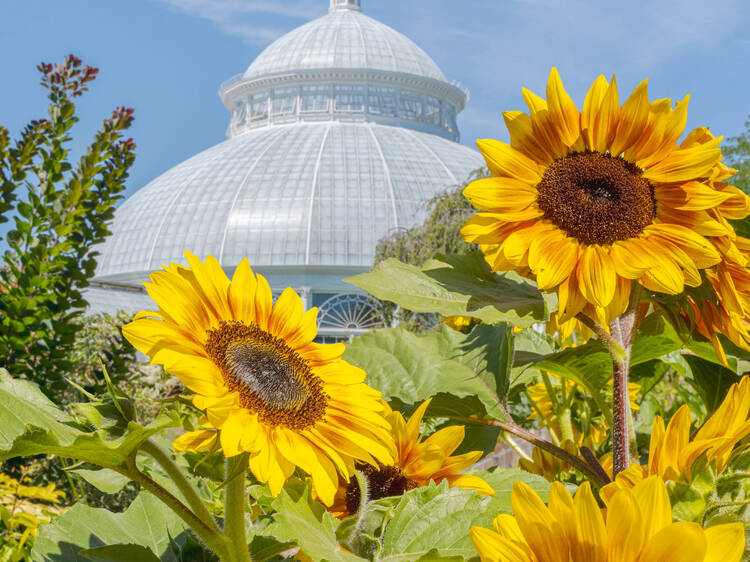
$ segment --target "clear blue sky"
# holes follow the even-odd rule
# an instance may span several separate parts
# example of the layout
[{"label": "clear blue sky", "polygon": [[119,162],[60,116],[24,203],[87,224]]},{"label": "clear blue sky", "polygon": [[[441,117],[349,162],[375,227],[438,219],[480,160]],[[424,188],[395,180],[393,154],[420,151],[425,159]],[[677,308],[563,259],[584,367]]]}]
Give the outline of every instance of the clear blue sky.
[{"label": "clear blue sky", "polygon": [[[501,110],[522,109],[521,85],[542,94],[551,65],[558,66],[566,87],[580,107],[589,85],[599,73],[616,74],[623,99],[643,77],[649,76],[651,98],[691,95],[688,126],[708,125],[715,134],[737,135],[750,111],[750,3],[743,0],[672,0],[618,2],[583,0],[362,0],[364,12],[406,34],[430,54],[449,78],[458,80],[471,90],[471,100],[459,120],[463,143],[471,146],[478,137],[508,138],[501,120]],[[135,107],[136,121],[131,133],[137,144],[137,158],[128,183],[128,195],[172,166],[222,140],[229,116],[216,94],[221,81],[244,71],[261,50],[276,37],[326,12],[329,0],[4,0],[0,6],[0,122],[15,134],[26,122],[46,112],[45,91],[38,86],[37,62],[60,60],[69,52],[100,68],[100,76],[80,105],[81,124],[74,131],[75,139],[88,140],[102,118],[117,104]]]}]

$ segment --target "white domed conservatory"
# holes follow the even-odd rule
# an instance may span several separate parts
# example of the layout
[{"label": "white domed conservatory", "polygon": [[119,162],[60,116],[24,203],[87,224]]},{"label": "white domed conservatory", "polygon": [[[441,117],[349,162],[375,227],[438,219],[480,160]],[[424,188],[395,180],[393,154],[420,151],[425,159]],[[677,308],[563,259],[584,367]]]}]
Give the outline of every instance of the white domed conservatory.
[{"label": "white domed conservatory", "polygon": [[110,238],[100,247],[99,266],[87,296],[93,311],[140,310],[153,306],[141,286],[151,271],[171,262],[184,263],[184,249],[204,258],[213,254],[229,274],[246,255],[256,272],[265,275],[276,293],[291,285],[302,295],[307,307],[318,306],[321,336],[338,339],[378,325],[378,319],[367,297],[341,279],[371,269],[377,242],[396,230],[413,226],[424,220],[426,202],[439,192],[459,184],[484,163],[477,152],[460,144],[456,118],[467,102],[467,91],[446,79],[437,65],[420,47],[393,29],[361,13],[360,0],[331,0],[329,12],[277,39],[261,53],[245,72],[221,84],[220,95],[231,116],[225,141],[181,163],[143,187],[117,209]]}]

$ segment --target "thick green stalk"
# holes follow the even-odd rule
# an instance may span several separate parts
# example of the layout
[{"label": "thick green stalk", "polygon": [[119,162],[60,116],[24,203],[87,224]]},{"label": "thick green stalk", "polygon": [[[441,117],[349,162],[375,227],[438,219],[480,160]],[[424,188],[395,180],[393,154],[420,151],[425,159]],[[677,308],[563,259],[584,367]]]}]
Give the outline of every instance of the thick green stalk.
[{"label": "thick green stalk", "polygon": [[558,419],[563,441],[570,441],[571,443],[575,443],[573,428],[572,424],[570,407],[564,407],[558,414]]},{"label": "thick green stalk", "polygon": [[612,358],[613,366],[613,406],[612,429],[613,453],[613,477],[630,466],[631,455],[637,455],[637,446],[635,442],[634,426],[630,407],[628,387],[631,349],[637,327],[636,318],[640,303],[640,286],[637,282],[633,282],[631,291],[630,300],[627,310],[610,324],[610,337],[620,348],[615,352],[607,346]]},{"label": "thick green stalk", "polygon": [[185,476],[182,471],[174,462],[167,453],[150,440],[146,440],[141,447],[140,450],[152,457],[163,469],[175,484],[194,513],[214,532],[218,534],[221,532],[212,515],[192,484]]},{"label": "thick green stalk", "polygon": [[613,458],[613,476],[626,469],[630,463],[629,429],[629,399],[628,392],[629,350],[627,359],[620,361],[613,360],[613,413],[612,424]]},{"label": "thick green stalk", "polygon": [[235,457],[227,458],[225,476],[227,480],[225,491],[225,534],[229,540],[228,549],[230,553],[225,562],[251,562],[246,533],[245,512],[246,505],[245,482],[245,474],[248,464],[248,454],[242,454]]},{"label": "thick green stalk", "polygon": [[210,528],[184,504],[167,490],[139,470],[133,462],[126,471],[120,468],[111,467],[115,470],[127,476],[154,495],[190,526],[190,527],[208,547],[218,554],[222,560],[233,560],[226,556],[228,542],[223,534],[215,532]]},{"label": "thick green stalk", "polygon": [[356,553],[361,549],[362,543],[361,535],[368,509],[368,505],[370,500],[369,487],[367,478],[361,471],[357,470],[354,474],[360,491],[360,499],[356,517],[356,522],[351,534],[350,545]]}]

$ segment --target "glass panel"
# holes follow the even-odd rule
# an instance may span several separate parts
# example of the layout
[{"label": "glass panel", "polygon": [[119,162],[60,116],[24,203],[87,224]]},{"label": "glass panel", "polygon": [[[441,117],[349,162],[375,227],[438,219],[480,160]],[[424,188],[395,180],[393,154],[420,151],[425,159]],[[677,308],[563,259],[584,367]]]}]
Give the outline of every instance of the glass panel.
[{"label": "glass panel", "polygon": [[422,115],[422,99],[418,96],[402,93],[400,99],[400,112],[402,117],[408,119],[421,119]]},{"label": "glass panel", "polygon": [[328,112],[328,103],[330,96],[330,86],[302,86],[301,111],[304,112]]},{"label": "glass panel", "polygon": [[241,102],[236,105],[232,113],[232,121],[237,124],[242,123],[245,121],[247,107],[245,103]]},{"label": "glass panel", "polygon": [[432,124],[439,125],[440,123],[440,101],[433,97],[427,95],[425,102],[425,121]]},{"label": "glass panel", "polygon": [[312,307],[320,307],[324,303],[337,294],[335,293],[315,293],[315,291],[312,295]]},{"label": "glass panel", "polygon": [[250,120],[257,120],[264,119],[268,117],[268,94],[260,94],[252,97],[251,106],[251,113]]},{"label": "glass panel", "polygon": [[444,126],[452,133],[456,134],[458,130],[456,122],[456,116],[455,107],[448,105],[444,107]]},{"label": "glass panel", "polygon": [[368,95],[368,111],[372,114],[397,116],[396,103],[396,90],[391,88],[374,87],[370,87]]},{"label": "glass panel", "polygon": [[297,88],[285,88],[283,89],[277,89],[273,91],[272,106],[272,111],[273,115],[281,115],[294,113],[295,109],[297,94]]},{"label": "glass panel", "polygon": [[335,106],[337,111],[349,111],[354,112],[363,111],[364,97],[364,87],[360,86],[337,86],[336,91]]}]

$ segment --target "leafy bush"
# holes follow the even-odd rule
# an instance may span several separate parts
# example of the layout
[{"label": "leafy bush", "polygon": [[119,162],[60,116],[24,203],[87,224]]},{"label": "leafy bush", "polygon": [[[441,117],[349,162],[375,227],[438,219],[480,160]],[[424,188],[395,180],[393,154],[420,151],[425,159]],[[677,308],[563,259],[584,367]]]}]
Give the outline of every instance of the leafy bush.
[{"label": "leafy bush", "polygon": [[49,90],[50,103],[46,118],[32,121],[15,141],[11,141],[9,132],[0,125],[0,223],[13,217],[14,225],[7,234],[9,249],[3,256],[0,276],[0,364],[14,373],[39,382],[50,396],[67,387],[63,378],[74,369],[73,348],[83,325],[80,319],[87,306],[82,293],[96,268],[96,251],[92,248],[106,238],[116,202],[121,199],[128,170],[134,161],[134,142],[122,137],[133,121],[133,110],[118,106],[106,120],[75,166],[69,161],[70,130],[78,120],[73,100],[83,95],[98,73],[97,69],[83,65],[77,57],[68,56],[62,64],[40,63],[41,85]]}]

